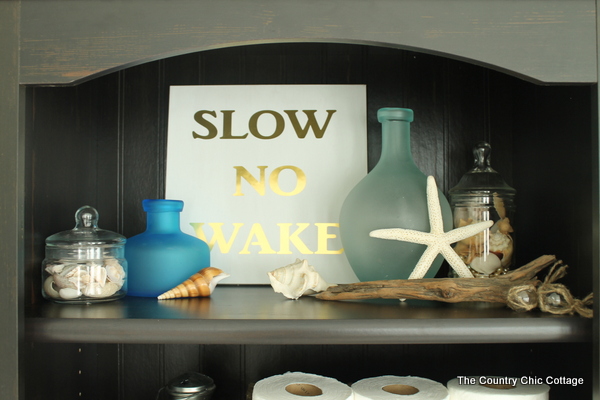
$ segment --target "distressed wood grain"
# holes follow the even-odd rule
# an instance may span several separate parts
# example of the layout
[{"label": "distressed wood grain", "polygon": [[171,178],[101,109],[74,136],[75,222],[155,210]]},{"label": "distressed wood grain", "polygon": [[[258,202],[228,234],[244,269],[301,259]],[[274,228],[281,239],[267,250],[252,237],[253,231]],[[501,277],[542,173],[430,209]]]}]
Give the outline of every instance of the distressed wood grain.
[{"label": "distressed wood grain", "polygon": [[83,2],[52,0],[31,0],[22,3],[21,84],[67,84],[87,79],[135,64],[196,51],[260,43],[311,42],[329,42],[380,45],[408,49],[455,58],[507,72],[534,81],[553,83],[596,83],[596,33],[595,2],[591,0],[568,1],[454,0],[430,2],[416,0],[398,1],[374,0],[282,1],[278,0],[256,1],[227,0],[219,1],[120,0],[116,1],[91,0]]}]

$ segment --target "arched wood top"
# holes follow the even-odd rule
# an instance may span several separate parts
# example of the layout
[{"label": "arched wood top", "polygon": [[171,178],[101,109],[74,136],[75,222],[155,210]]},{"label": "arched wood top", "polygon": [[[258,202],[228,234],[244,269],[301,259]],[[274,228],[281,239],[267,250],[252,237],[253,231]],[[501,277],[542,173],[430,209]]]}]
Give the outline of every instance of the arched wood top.
[{"label": "arched wood top", "polygon": [[415,0],[396,1],[384,0],[222,0],[218,1],[202,0],[91,0],[81,1],[49,0],[22,1],[20,80],[21,84],[71,84],[129,66],[171,56],[203,50],[249,44],[283,42],[338,42],[390,46],[444,55],[497,69],[535,82],[546,83],[591,83],[597,81],[595,0],[447,0],[443,1]]}]

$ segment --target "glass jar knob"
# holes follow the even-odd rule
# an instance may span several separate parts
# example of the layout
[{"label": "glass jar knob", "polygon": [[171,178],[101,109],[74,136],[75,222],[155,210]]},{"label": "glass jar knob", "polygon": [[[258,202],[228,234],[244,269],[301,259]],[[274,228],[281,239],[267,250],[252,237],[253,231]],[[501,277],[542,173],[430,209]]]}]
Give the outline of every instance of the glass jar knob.
[{"label": "glass jar knob", "polygon": [[84,206],[77,210],[75,215],[76,225],[74,229],[80,229],[87,228],[98,229],[98,223],[99,215],[96,209],[92,207],[88,206]]}]

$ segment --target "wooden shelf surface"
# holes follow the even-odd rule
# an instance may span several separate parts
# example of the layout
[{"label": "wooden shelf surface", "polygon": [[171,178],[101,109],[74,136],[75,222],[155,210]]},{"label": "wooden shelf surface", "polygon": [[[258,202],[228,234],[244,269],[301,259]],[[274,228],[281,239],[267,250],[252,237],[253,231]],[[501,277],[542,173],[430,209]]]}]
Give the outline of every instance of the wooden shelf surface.
[{"label": "wooden shelf surface", "polygon": [[270,286],[218,286],[210,298],[181,299],[160,301],[150,298],[127,297],[118,301],[89,305],[56,304],[48,302],[26,309],[26,340],[38,342],[229,344],[375,344],[474,343],[581,342],[591,341],[593,321],[577,316],[558,316],[536,311],[522,313],[513,311],[501,305],[477,304],[473,303],[449,304],[415,300],[401,302],[394,300],[371,300],[335,302],[322,301],[312,297],[303,297],[298,300],[290,300],[274,292]]},{"label": "wooden shelf surface", "polygon": [[504,71],[535,82],[556,83],[592,83],[597,81],[595,0],[561,0],[549,1],[527,0],[451,0],[432,2],[417,0],[391,1],[384,0],[356,1],[322,0],[317,2],[305,0],[285,1],[274,0],[252,1],[226,0],[219,1],[159,0],[97,0],[75,1],[53,0],[28,0],[21,3],[20,83],[25,84],[72,84],[137,64],[182,54],[210,49],[266,43],[317,42],[368,44],[409,49],[456,58]]}]

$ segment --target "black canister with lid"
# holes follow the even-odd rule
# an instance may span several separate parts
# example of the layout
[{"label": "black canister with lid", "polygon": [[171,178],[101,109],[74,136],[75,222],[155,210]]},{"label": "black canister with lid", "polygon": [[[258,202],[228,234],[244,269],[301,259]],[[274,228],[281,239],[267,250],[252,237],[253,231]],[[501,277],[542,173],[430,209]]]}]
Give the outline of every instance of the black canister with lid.
[{"label": "black canister with lid", "polygon": [[210,400],[216,388],[213,379],[203,374],[195,372],[187,372],[170,381],[161,391],[164,389],[166,393],[166,399],[171,400]]}]

